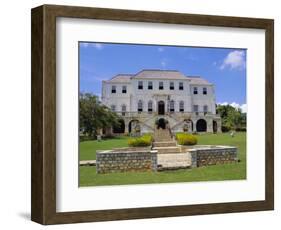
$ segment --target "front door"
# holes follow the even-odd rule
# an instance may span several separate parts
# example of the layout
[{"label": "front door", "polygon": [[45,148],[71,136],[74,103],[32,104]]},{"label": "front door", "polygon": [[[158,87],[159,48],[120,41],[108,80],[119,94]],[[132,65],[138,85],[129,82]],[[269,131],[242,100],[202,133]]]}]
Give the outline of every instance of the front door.
[{"label": "front door", "polygon": [[160,115],[164,115],[165,113],[165,105],[164,101],[159,101],[158,104],[158,114]]}]

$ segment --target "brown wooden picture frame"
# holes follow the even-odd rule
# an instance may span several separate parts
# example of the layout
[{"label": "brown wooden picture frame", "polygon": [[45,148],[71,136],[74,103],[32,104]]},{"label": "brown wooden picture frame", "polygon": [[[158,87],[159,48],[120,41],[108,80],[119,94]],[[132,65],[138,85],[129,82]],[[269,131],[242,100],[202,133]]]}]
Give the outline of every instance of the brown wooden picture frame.
[{"label": "brown wooden picture frame", "polygon": [[[82,222],[101,221],[148,218],[223,213],[270,210],[274,210],[274,72],[274,21],[270,19],[264,19],[217,16],[171,13],[124,10],[52,5],[45,5],[32,9],[32,123],[32,156],[31,160],[32,166],[31,171],[32,175],[31,198],[31,220],[43,224],[56,224]],[[266,82],[265,86],[266,94],[265,105],[266,111],[265,118],[266,128],[265,143],[266,147],[265,154],[266,158],[265,163],[265,201],[257,201],[207,204],[136,208],[93,211],[61,212],[56,212],[56,21],[56,17],[63,17],[141,22],[178,24],[212,26],[246,28],[264,29],[266,36],[266,53],[265,57],[266,75]]]}]

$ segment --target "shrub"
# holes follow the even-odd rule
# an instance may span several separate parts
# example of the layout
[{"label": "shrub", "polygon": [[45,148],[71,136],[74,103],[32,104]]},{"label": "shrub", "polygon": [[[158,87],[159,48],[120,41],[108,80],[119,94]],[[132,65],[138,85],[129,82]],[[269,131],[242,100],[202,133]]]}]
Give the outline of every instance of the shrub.
[{"label": "shrub", "polygon": [[231,127],[229,126],[223,125],[221,128],[222,132],[229,132],[231,129]]},{"label": "shrub", "polygon": [[140,137],[134,138],[130,138],[128,141],[128,145],[131,147],[141,147],[150,146],[152,143],[152,136],[148,134],[147,134],[145,135],[144,135]]},{"label": "shrub", "polygon": [[197,144],[197,137],[191,134],[183,133],[178,133],[177,132],[176,137],[178,144],[183,145],[193,145]]},{"label": "shrub", "polygon": [[246,132],[246,130],[247,132],[246,127],[239,127],[235,129],[235,131],[240,132]]},{"label": "shrub", "polygon": [[79,141],[81,142],[85,141],[96,140],[96,137],[92,136],[80,135]]}]

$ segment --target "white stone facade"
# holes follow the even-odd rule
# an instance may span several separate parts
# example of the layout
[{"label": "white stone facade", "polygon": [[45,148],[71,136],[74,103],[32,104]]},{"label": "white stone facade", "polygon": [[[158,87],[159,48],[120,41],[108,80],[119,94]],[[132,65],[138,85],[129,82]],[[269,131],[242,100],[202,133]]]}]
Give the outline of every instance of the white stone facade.
[{"label": "white stone facade", "polygon": [[216,102],[214,85],[205,80],[200,77],[194,77],[186,76],[177,71],[171,70],[143,70],[135,74],[120,74],[107,81],[102,81],[102,103],[123,117],[124,125],[124,132],[132,132],[133,126],[138,125],[141,133],[153,132],[155,127],[155,121],[164,117],[172,132],[180,132],[184,131],[193,132],[221,132],[221,119],[216,113]]}]

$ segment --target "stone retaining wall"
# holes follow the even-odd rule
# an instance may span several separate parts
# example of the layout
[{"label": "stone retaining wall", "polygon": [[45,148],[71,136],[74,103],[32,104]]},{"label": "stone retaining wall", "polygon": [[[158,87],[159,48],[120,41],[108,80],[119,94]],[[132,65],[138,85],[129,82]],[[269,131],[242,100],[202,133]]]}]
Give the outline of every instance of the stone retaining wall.
[{"label": "stone retaining wall", "polygon": [[96,169],[97,173],[103,173],[124,172],[134,172],[153,171],[157,171],[157,151],[145,150],[111,150],[107,151],[96,151]]},{"label": "stone retaining wall", "polygon": [[238,151],[236,147],[220,146],[218,147],[206,148],[202,147],[200,150],[200,148],[188,150],[191,154],[191,164],[192,168],[197,167],[212,165],[221,164],[233,163],[238,161]]}]

